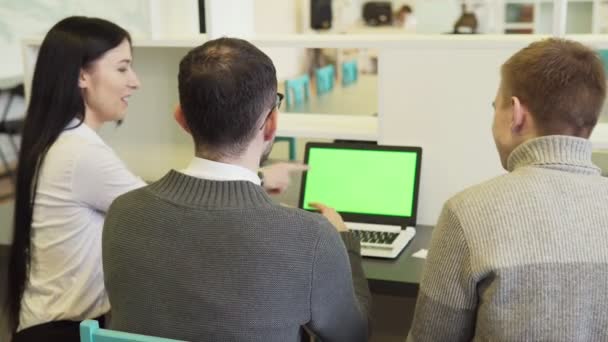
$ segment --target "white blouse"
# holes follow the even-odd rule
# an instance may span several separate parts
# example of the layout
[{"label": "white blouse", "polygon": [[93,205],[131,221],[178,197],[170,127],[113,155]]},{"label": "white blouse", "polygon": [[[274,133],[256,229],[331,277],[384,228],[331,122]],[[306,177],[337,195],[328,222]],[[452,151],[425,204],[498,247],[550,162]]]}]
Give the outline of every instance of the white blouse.
[{"label": "white blouse", "polygon": [[33,215],[31,242],[31,262],[28,281],[22,298],[19,330],[36,325],[59,320],[81,320],[100,316],[108,312],[110,307],[104,286],[101,251],[101,236],[105,215],[112,201],[121,194],[145,185],[143,181],[132,174],[109,146],[105,144],[96,132],[83,123],[74,129],[78,121],[73,121],[62,133],[48,151],[40,171]]}]

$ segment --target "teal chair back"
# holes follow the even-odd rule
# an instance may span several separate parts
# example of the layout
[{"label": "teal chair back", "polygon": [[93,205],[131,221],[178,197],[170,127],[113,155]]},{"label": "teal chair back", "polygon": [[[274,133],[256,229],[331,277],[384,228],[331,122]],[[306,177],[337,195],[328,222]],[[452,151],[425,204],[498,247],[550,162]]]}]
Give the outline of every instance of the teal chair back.
[{"label": "teal chair back", "polygon": [[327,65],[316,70],[315,75],[316,76],[317,94],[320,95],[324,94],[332,90],[334,86],[335,74],[335,69],[333,65]]},{"label": "teal chair back", "polygon": [[186,342],[182,341],[157,337],[122,332],[99,328],[99,323],[95,320],[85,320],[80,323],[80,341],[83,342]]},{"label": "teal chair back", "polygon": [[[288,107],[305,102],[310,98],[310,79],[308,75],[303,75],[296,78],[285,81],[285,101]],[[296,141],[295,137],[281,137],[277,136],[275,142],[288,142],[288,152],[290,161],[295,161],[297,152]]]},{"label": "teal chair back", "polygon": [[285,96],[287,106],[291,106],[302,103],[308,100],[310,96],[310,80],[308,75],[303,75],[296,78],[285,81]]},{"label": "teal chair back", "polygon": [[343,63],[342,66],[342,84],[343,86],[347,86],[352,84],[356,82],[358,77],[358,70],[357,63],[354,59],[353,61],[348,61]]}]

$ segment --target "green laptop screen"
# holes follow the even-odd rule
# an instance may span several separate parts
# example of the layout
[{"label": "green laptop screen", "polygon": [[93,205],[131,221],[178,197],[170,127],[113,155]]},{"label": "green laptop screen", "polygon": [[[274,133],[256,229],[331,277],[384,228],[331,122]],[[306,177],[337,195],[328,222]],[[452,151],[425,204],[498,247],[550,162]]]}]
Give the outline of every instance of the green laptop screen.
[{"label": "green laptop screen", "polygon": [[320,148],[310,147],[308,158],[309,171],[307,173],[303,199],[303,208],[310,209],[309,202],[320,202],[335,208],[339,212],[406,217],[412,216],[414,202],[417,165],[417,152],[343,149],[335,148]]}]

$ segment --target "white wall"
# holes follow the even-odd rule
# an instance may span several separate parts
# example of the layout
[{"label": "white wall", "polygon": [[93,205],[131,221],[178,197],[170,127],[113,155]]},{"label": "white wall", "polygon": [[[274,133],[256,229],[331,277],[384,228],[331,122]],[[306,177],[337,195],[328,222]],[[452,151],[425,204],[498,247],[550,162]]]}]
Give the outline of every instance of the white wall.
[{"label": "white wall", "polygon": [[454,24],[459,17],[461,12],[458,2],[453,0],[417,0],[414,5],[414,10],[417,20],[417,25],[416,32],[426,34],[439,34],[452,32]]},{"label": "white wall", "polygon": [[363,4],[367,1],[363,0],[333,0],[332,3],[332,15],[333,13],[332,29],[336,32],[341,32],[350,27],[355,23],[362,19],[362,10]]},{"label": "white wall", "polygon": [[254,16],[256,3],[252,0],[205,0],[206,31],[208,36],[213,39],[223,36],[246,37],[251,37],[254,33]]},{"label": "white wall", "polygon": [[[254,26],[255,34],[260,34],[264,35],[273,34],[298,34],[299,20],[301,20],[301,2],[293,0],[256,0],[254,8]],[[306,51],[301,48],[263,48],[262,50],[272,59],[277,70],[277,78],[280,80],[291,78],[304,72],[304,62]]]},{"label": "white wall", "polygon": [[200,33],[198,0],[179,0],[175,1],[159,0],[150,0],[150,34],[152,38],[176,38],[197,35]]},{"label": "white wall", "polygon": [[134,37],[147,37],[149,33],[149,0],[136,0],[126,1],[114,0],[98,1],[88,0],[84,1],[76,0],[64,0],[60,1],[46,0],[31,0],[9,1],[5,0],[0,3],[0,46],[3,54],[0,66],[0,75],[2,75],[2,70],[9,65],[18,68],[19,73],[23,72],[21,60],[20,40],[25,37],[44,35],[56,22],[65,17],[72,15],[80,15],[101,17],[117,23],[130,31]]},{"label": "white wall", "polygon": [[110,124],[104,125],[101,131],[101,135],[127,165],[132,172],[145,180],[155,180],[159,178],[172,168],[180,169],[185,167],[194,154],[192,141],[189,135],[182,131],[173,118],[173,113],[178,100],[177,79],[178,63],[190,48],[180,48],[166,49],[155,47],[139,47],[135,46],[133,50],[134,58],[137,62],[137,70],[142,86],[131,98],[126,118],[120,127]]},{"label": "white wall", "polygon": [[593,2],[571,2],[568,4],[567,17],[567,21],[566,32],[569,34],[580,34],[591,33],[593,29],[592,25],[593,9]]},{"label": "white wall", "polygon": [[491,133],[493,114],[492,104],[499,82],[499,66],[524,43],[510,47],[491,46],[484,47],[484,43],[471,44],[467,43],[452,44],[438,43],[381,54],[381,77],[379,81],[380,126],[379,135],[381,143],[393,145],[422,146],[423,150],[418,216],[418,224],[435,224],[443,203],[450,197],[469,186],[503,173]]}]

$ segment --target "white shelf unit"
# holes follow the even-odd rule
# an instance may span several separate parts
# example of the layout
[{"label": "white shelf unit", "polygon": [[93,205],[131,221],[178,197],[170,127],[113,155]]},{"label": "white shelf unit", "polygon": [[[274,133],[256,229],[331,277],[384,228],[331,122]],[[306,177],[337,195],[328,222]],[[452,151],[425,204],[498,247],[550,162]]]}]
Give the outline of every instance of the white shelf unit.
[{"label": "white shelf unit", "polygon": [[535,27],[535,23],[531,22],[532,23],[524,22],[516,22],[514,23],[506,23],[504,24],[505,30],[516,29],[529,29],[533,31],[534,31]]}]

